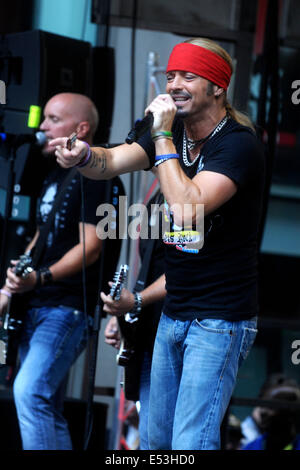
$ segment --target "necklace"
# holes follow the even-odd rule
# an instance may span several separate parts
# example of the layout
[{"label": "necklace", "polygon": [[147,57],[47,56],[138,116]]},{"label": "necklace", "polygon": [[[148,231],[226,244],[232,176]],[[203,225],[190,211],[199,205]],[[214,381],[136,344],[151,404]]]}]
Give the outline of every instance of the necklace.
[{"label": "necklace", "polygon": [[183,138],[183,148],[182,155],[185,166],[189,167],[193,166],[200,156],[201,152],[201,150],[193,161],[189,161],[188,154],[187,150],[191,150],[197,146],[195,145],[201,144],[205,142],[211,138],[220,131],[227,121],[228,117],[227,114],[220,122],[212,132],[206,137],[197,141],[193,141],[187,138],[185,130],[184,129]]}]

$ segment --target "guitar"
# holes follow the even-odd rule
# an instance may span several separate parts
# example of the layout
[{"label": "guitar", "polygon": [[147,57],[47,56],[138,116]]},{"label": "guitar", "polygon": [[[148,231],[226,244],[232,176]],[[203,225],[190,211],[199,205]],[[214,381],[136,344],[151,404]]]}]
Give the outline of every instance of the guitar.
[{"label": "guitar", "polygon": [[[131,330],[131,325],[125,320],[124,316],[118,317],[118,322],[121,335],[121,343],[119,351],[116,358],[118,365],[123,366],[127,366],[134,353],[134,350],[131,344],[129,331]],[[113,280],[113,284],[110,291],[110,296],[115,300],[119,300],[121,296],[121,292],[127,279],[129,267],[124,264],[120,266],[120,270],[115,273]]]},{"label": "guitar", "polygon": [[[13,366],[16,364],[17,358],[19,339],[23,324],[22,314],[18,313],[20,309],[15,306],[11,308],[17,296],[16,294],[9,299],[7,308],[4,319],[3,328],[5,332],[3,339],[3,344],[4,350],[2,356],[3,363],[6,365]],[[14,273],[19,277],[26,278],[33,270],[31,254],[25,253],[20,258],[20,259],[14,268]]]},{"label": "guitar", "polygon": [[[137,350],[135,349],[137,329],[139,322],[135,320],[131,321],[128,314],[117,317],[121,336],[121,344],[116,359],[118,365],[123,367],[123,380],[122,384],[126,400],[137,401],[139,398],[139,387],[141,363],[141,358]],[[111,297],[116,300],[120,299],[121,293],[127,278],[128,272],[128,265],[121,265],[120,270],[115,273],[113,285],[110,292]]]}]

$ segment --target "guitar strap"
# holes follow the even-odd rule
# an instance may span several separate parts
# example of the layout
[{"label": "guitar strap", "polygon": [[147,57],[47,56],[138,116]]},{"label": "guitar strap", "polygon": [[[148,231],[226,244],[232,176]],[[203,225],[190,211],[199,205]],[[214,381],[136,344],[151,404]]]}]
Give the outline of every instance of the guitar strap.
[{"label": "guitar strap", "polygon": [[156,240],[152,239],[147,243],[147,247],[143,262],[134,288],[134,292],[139,292],[143,290],[147,279],[150,263],[154,247],[155,241]]},{"label": "guitar strap", "polygon": [[45,224],[41,227],[38,239],[33,249],[32,263],[34,268],[36,268],[39,262],[42,255],[46,240],[51,227],[58,207],[61,201],[65,191],[70,182],[77,172],[77,168],[72,168],[68,173],[64,179],[59,192],[55,200],[51,211]]},{"label": "guitar strap", "polygon": [[[147,246],[146,250],[140,271],[134,288],[134,292],[139,292],[143,290],[147,279],[151,260],[156,239],[151,239],[147,241]],[[155,198],[155,202],[157,203],[162,197],[161,193],[159,191]]]}]

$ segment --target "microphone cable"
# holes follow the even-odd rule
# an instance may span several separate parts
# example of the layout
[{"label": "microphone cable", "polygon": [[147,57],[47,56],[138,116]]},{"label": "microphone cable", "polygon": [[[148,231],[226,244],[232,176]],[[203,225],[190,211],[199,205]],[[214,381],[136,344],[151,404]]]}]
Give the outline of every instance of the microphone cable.
[{"label": "microphone cable", "polygon": [[[87,294],[86,271],[86,255],[85,251],[86,247],[85,226],[85,216],[84,183],[84,178],[82,174],[79,175],[80,181],[81,207],[82,233],[82,243],[83,247],[82,264],[82,273],[83,295],[83,300],[84,314],[86,325],[87,333],[86,356],[86,360],[87,370],[90,371],[90,365],[89,346],[91,337],[90,330],[89,319],[87,309]],[[92,406],[88,397],[86,405],[86,419],[83,440],[83,450],[86,450],[89,442],[93,426],[93,413],[90,409]],[[88,420],[88,415],[90,417]]]},{"label": "microphone cable", "polygon": [[[136,76],[135,72],[136,54],[136,42],[137,22],[138,0],[133,0],[132,13],[131,38],[131,52],[130,75],[130,107],[131,121],[131,125],[134,126],[135,116],[135,90]],[[133,203],[134,183],[135,179],[134,176],[134,172],[129,172],[129,184],[130,188],[129,193],[129,208]],[[127,241],[126,253],[127,265],[130,258],[131,243],[129,238]]]},{"label": "microphone cable", "polygon": [[[91,335],[90,329],[89,318],[87,310],[87,293],[86,270],[87,267],[86,262],[86,254],[85,250],[86,248],[85,225],[85,205],[84,194],[85,196],[84,187],[84,178],[82,174],[80,174],[80,183],[81,205],[82,234],[83,255],[82,256],[82,273],[83,295],[84,316],[85,318],[87,333],[86,356],[86,364],[88,372],[88,377],[89,387],[92,387],[93,378],[91,376],[93,375],[91,370],[93,366],[91,364],[89,350],[90,340],[93,339],[93,332]],[[86,404],[86,413],[85,426],[83,440],[83,450],[87,450],[93,428],[94,416],[92,407],[93,403],[93,389],[91,392],[89,389],[89,392]]]},{"label": "microphone cable", "polygon": [[86,254],[85,249],[86,249],[85,226],[85,212],[84,191],[84,187],[83,176],[84,175],[80,174],[80,183],[81,205],[81,209],[82,231],[82,237],[83,253],[82,272],[83,294],[83,298],[84,314],[86,321],[87,327],[88,329],[88,324],[87,303],[87,299],[86,276]]}]

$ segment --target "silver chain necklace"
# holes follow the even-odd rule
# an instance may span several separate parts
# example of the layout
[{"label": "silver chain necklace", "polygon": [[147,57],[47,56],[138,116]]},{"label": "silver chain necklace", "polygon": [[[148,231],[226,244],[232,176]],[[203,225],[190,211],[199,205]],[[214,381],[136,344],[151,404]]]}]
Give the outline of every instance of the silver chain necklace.
[{"label": "silver chain necklace", "polygon": [[[186,136],[185,130],[184,129],[183,138],[183,148],[182,155],[185,166],[190,167],[194,165],[200,156],[201,152],[201,149],[199,153],[193,161],[189,161],[188,156],[187,147],[188,149],[188,140]],[[216,134],[220,131],[227,121],[228,120],[228,116],[226,115],[220,122],[217,126],[206,138],[202,139],[199,142],[203,143],[210,139]]]}]

